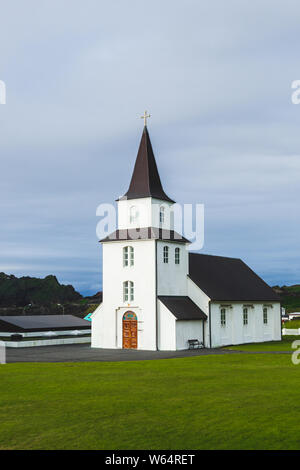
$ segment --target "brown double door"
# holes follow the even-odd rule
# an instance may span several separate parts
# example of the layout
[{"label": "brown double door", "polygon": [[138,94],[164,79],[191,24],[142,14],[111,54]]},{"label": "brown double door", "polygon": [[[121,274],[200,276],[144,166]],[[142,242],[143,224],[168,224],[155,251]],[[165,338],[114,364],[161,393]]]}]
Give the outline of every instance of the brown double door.
[{"label": "brown double door", "polygon": [[137,318],[134,312],[126,312],[123,317],[123,348],[126,349],[136,349],[137,347],[137,330],[138,332],[137,323]]}]

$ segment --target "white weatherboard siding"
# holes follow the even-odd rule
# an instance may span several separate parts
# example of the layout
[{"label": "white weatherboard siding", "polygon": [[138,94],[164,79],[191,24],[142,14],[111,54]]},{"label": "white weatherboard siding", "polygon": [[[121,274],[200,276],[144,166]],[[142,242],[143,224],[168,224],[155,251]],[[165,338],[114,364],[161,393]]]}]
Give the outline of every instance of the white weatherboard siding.
[{"label": "white weatherboard siding", "polygon": [[[264,304],[260,303],[247,302],[241,303],[231,303],[229,302],[219,303],[211,302],[211,321],[212,347],[217,347],[221,346],[255,342],[260,342],[277,340],[281,340],[281,318],[280,303],[267,304],[274,307],[268,306],[268,324],[263,324],[263,312]],[[247,305],[253,305],[253,308],[248,307],[248,325],[243,325],[243,308]],[[220,312],[221,308],[226,308],[226,326],[221,326]]]},{"label": "white weatherboard siding", "polygon": [[188,340],[192,339],[196,339],[203,343],[203,320],[198,320],[180,321],[176,320],[176,350],[183,350],[188,349],[189,345],[188,344]]}]

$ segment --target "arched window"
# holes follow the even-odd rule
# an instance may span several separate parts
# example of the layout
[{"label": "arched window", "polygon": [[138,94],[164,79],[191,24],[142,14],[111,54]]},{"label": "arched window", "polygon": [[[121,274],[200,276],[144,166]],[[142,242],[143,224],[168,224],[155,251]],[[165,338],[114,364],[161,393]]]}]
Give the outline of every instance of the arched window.
[{"label": "arched window", "polygon": [[125,267],[134,265],[134,248],[132,247],[128,247],[128,246],[123,248],[123,266]]},{"label": "arched window", "polygon": [[134,283],[131,281],[125,281],[123,284],[123,300],[124,302],[133,301],[134,299]]},{"label": "arched window", "polygon": [[244,325],[248,325],[248,308],[244,308],[243,311],[243,323]]},{"label": "arched window", "polygon": [[137,223],[139,219],[139,214],[138,207],[136,206],[131,206],[130,211],[130,223]]},{"label": "arched window", "polygon": [[169,255],[169,247],[167,246],[166,245],[163,249],[163,261],[164,263],[168,263]]},{"label": "arched window", "polygon": [[175,264],[178,264],[176,265],[180,264],[180,248],[176,247],[178,248],[175,248]]},{"label": "arched window", "polygon": [[225,308],[221,308],[220,313],[220,318],[221,326],[226,326],[226,310]]},{"label": "arched window", "polygon": [[160,208],[160,223],[163,224],[165,220],[165,209],[162,205]]},{"label": "arched window", "polygon": [[268,310],[265,306],[265,308],[263,308],[263,323],[266,324],[268,323]]}]

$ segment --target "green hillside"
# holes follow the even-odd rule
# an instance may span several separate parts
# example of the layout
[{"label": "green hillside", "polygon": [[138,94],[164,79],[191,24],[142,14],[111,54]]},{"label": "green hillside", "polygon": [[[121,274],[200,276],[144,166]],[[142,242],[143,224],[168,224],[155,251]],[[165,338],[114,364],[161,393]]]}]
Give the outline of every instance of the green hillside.
[{"label": "green hillside", "polygon": [[71,285],[61,285],[55,276],[50,275],[41,280],[40,278],[24,277],[18,278],[13,275],[8,275],[4,273],[0,273],[0,307],[23,307],[29,304],[44,306],[60,303],[62,304],[81,301],[82,297]]},{"label": "green hillside", "polygon": [[277,286],[273,287],[273,290],[280,296],[282,304],[283,307],[286,308],[287,313],[290,313],[296,311],[300,311],[300,285],[296,284],[298,285],[287,286],[283,286],[281,287]]}]

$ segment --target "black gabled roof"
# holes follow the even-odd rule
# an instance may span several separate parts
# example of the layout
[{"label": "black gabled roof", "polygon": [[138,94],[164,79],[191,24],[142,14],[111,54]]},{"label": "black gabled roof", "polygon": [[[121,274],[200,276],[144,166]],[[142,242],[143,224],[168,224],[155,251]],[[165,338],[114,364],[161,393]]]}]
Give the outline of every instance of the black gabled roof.
[{"label": "black gabled roof", "polygon": [[88,321],[71,315],[24,315],[22,316],[0,316],[0,331],[22,332],[31,331],[63,330],[76,329],[90,329],[92,324]]},{"label": "black gabled roof", "polygon": [[129,188],[127,192],[120,200],[125,199],[131,199],[151,197],[167,201],[173,203],[174,201],[167,196],[163,189],[157,167],[147,127],[145,125],[143,132],[136,160]]},{"label": "black gabled roof", "polygon": [[270,286],[266,283],[240,259],[209,255],[189,253],[189,276],[192,280],[211,300],[220,301],[265,301],[280,302],[279,296],[274,292]]},{"label": "black gabled roof", "polygon": [[187,296],[158,296],[158,298],[171,312],[178,320],[207,320],[207,315]]},{"label": "black gabled roof", "polygon": [[169,230],[160,228],[152,227],[145,227],[143,228],[123,229],[119,229],[115,231],[100,241],[101,242],[119,241],[126,240],[154,240],[171,241],[181,243],[191,243],[187,239],[173,230]]}]

